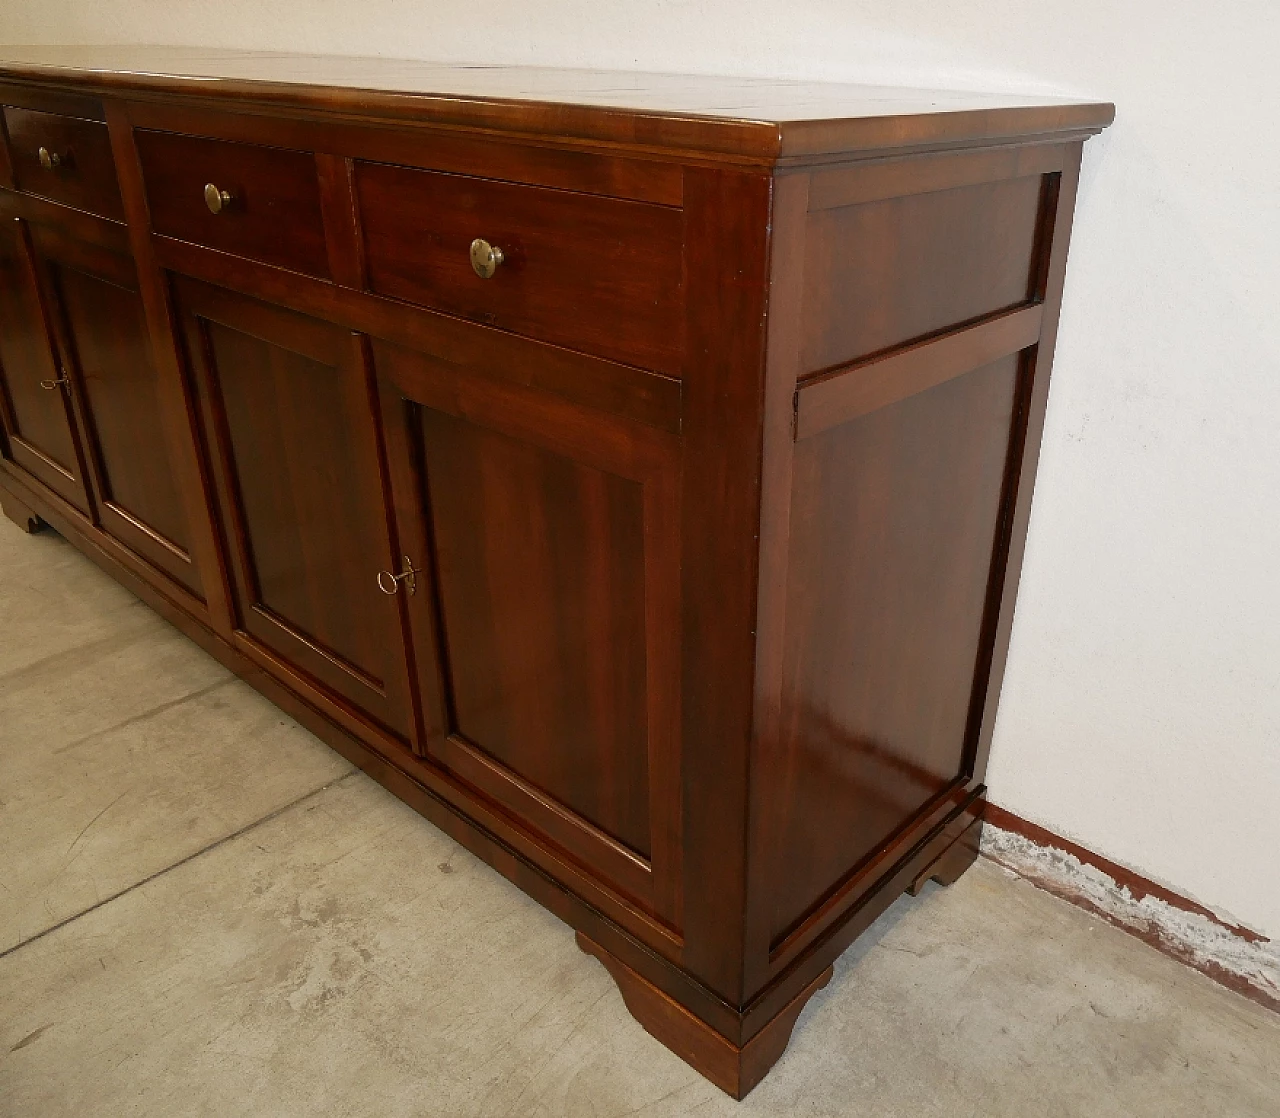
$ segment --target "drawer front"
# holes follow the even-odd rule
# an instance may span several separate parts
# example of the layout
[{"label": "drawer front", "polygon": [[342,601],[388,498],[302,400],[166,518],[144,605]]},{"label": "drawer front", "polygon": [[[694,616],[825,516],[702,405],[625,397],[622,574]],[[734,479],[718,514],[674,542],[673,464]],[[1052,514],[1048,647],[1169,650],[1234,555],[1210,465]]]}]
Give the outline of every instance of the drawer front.
[{"label": "drawer front", "polygon": [[[373,163],[356,164],[357,203],[364,237],[368,284],[372,291],[546,341],[641,367],[679,375],[683,345],[682,212],[672,207]],[[472,267],[471,245],[479,238],[501,250],[502,260],[486,279]]]},{"label": "drawer front", "polygon": [[[142,166],[154,232],[311,275],[330,276],[315,159],[305,152],[138,129],[135,135]],[[228,197],[215,214],[206,200],[206,187],[211,184]]]},{"label": "drawer front", "polygon": [[123,211],[107,126],[102,122],[14,107],[5,107],[4,112],[15,184],[20,190],[83,210],[122,221]]}]

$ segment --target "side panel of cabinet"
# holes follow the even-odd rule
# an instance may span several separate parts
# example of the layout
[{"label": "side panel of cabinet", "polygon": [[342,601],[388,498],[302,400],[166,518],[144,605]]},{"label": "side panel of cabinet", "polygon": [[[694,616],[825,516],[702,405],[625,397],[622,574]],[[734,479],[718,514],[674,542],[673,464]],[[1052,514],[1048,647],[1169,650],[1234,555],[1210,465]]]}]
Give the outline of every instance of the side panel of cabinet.
[{"label": "side panel of cabinet", "polygon": [[491,382],[417,354],[375,342],[375,356],[401,547],[424,573],[408,602],[428,731],[426,753],[519,818],[534,834],[568,852],[613,888],[639,902],[674,929],[680,926],[678,727],[679,656],[678,459],[675,437],[521,388]]},{"label": "side panel of cabinet", "polygon": [[36,236],[36,259],[52,301],[61,352],[80,405],[80,426],[101,525],[111,535],[198,598],[202,598],[201,582],[189,549],[190,527],[164,432],[160,391],[134,264],[127,256],[61,236]]},{"label": "side panel of cabinet", "polygon": [[83,460],[73,424],[69,379],[63,375],[53,341],[51,316],[38,282],[29,229],[20,219],[0,223],[0,406],[13,463],[87,516],[90,510],[85,484]]},{"label": "side panel of cabinet", "polygon": [[964,776],[989,584],[996,551],[1012,435],[1018,416],[1022,360],[1017,353],[796,443],[793,479],[780,743],[761,773],[778,796],[770,816],[773,862],[772,948],[780,945],[847,875]]},{"label": "side panel of cabinet", "polygon": [[[1032,413],[1047,369],[1038,352],[1057,308],[1049,277],[1059,275],[1065,152],[1041,147],[1027,154],[968,152],[822,171],[789,215],[779,320],[803,323],[802,335],[784,328],[769,338],[789,400],[790,437],[772,444],[770,578],[760,586],[771,644],[767,685],[774,709],[752,758],[750,992],[783,973],[801,980],[878,902],[897,862],[950,819],[962,827],[983,790],[982,731],[992,694],[996,644],[1012,603],[1004,597]],[[863,281],[879,274],[893,296],[891,316],[876,310],[884,296]]]},{"label": "side panel of cabinet", "polygon": [[286,676],[297,672],[350,711],[408,742],[415,734],[399,599],[378,591],[378,572],[394,570],[369,376],[360,338],[345,329],[208,285],[178,278],[174,283],[175,300],[188,353],[195,374],[230,563],[238,639],[270,669]]}]

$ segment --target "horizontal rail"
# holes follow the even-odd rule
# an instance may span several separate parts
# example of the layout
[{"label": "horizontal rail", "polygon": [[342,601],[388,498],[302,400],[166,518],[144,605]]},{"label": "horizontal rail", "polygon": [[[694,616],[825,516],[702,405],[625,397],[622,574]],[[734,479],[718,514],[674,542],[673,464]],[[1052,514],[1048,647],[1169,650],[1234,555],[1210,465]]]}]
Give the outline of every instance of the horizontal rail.
[{"label": "horizontal rail", "polygon": [[862,360],[801,383],[797,394],[795,436],[797,441],[892,404],[1038,343],[1043,310],[1038,303],[994,315],[977,322],[869,359]]}]

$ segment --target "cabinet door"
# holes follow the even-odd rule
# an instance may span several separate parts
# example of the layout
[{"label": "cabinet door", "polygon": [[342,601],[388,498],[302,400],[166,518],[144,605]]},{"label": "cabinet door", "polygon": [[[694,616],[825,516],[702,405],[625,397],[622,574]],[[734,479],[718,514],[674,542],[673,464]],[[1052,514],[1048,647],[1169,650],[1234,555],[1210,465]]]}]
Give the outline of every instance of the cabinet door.
[{"label": "cabinet door", "polygon": [[401,550],[424,572],[408,601],[429,756],[516,815],[539,842],[563,849],[611,887],[636,899],[672,926],[679,926],[680,799],[678,766],[679,592],[677,453],[675,436],[511,384],[490,380],[384,343],[373,343]]},{"label": "cabinet door", "polygon": [[3,419],[11,462],[87,515],[90,510],[84,479],[83,458],[73,424],[70,378],[65,374],[55,348],[48,305],[38,284],[29,228],[20,220],[0,222],[0,415]]},{"label": "cabinet door", "polygon": [[242,647],[283,679],[299,674],[343,707],[408,741],[414,727],[399,596],[381,593],[377,579],[395,574],[373,408],[372,385],[361,338],[342,328],[209,285],[178,278],[174,294],[198,389],[232,575],[232,593]]},{"label": "cabinet door", "polygon": [[130,257],[58,235],[46,236],[34,229],[36,260],[52,298],[64,367],[75,388],[81,422],[80,428],[101,526],[124,545],[200,598],[202,586],[189,549],[189,523],[165,431],[160,391],[135,269]]}]

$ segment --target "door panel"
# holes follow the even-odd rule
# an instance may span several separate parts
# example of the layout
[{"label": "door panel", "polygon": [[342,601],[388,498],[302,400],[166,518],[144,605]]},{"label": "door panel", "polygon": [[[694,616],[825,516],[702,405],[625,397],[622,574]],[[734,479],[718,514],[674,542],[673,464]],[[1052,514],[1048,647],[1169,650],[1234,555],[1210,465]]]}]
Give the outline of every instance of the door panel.
[{"label": "door panel", "polygon": [[201,582],[189,551],[190,526],[166,436],[159,386],[134,265],[128,257],[58,237],[52,252],[41,238],[36,254],[60,313],[58,320],[66,367],[80,394],[82,423],[101,526],[115,538],[201,599]]},{"label": "door panel", "polygon": [[63,377],[53,338],[47,304],[38,284],[29,233],[21,220],[0,223],[0,404],[13,463],[87,515],[91,511],[85,487],[81,453],[73,430],[69,378]]},{"label": "door panel", "polygon": [[423,408],[418,418],[430,491],[445,646],[448,650],[454,720],[459,734],[642,856],[650,855],[647,731],[645,707],[643,485],[436,411]]},{"label": "door panel", "polygon": [[175,290],[188,351],[195,368],[233,574],[233,592],[241,638],[268,651],[289,670],[300,671],[360,713],[406,740],[412,738],[413,720],[399,600],[378,591],[378,572],[394,570],[367,368],[359,337],[341,328],[194,281],[177,280]]},{"label": "door panel", "polygon": [[482,378],[377,341],[374,348],[401,547],[424,571],[417,594],[407,595],[428,728],[426,753],[517,815],[530,828],[678,927],[679,920],[678,651],[679,587],[676,439],[640,424],[616,420],[536,392]]}]

